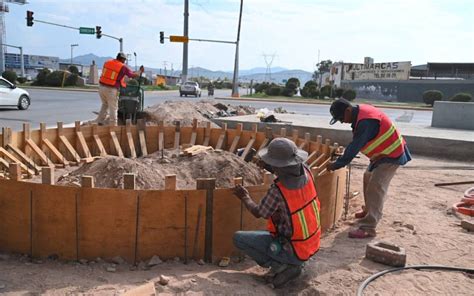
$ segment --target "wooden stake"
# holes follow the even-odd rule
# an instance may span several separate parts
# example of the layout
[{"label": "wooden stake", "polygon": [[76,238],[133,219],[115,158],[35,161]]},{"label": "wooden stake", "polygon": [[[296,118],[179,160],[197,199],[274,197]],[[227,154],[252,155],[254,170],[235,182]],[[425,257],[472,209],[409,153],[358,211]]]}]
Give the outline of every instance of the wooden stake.
[{"label": "wooden stake", "polygon": [[292,140],[297,146],[299,135],[299,134],[298,130],[294,129],[292,131]]},{"label": "wooden stake", "polygon": [[21,181],[21,176],[22,178],[21,172],[21,168],[19,163],[10,163],[9,166],[10,179],[16,181]]},{"label": "wooden stake", "polygon": [[190,141],[190,145],[194,145],[196,144],[197,134],[198,121],[195,117],[193,120],[192,127],[192,132]]},{"label": "wooden stake", "polygon": [[81,123],[80,121],[76,121],[75,124],[76,142],[78,148],[79,146],[80,150],[82,150],[84,159],[85,158],[92,158],[92,156],[88,147],[85,139],[81,130]]},{"label": "wooden stake", "polygon": [[165,190],[176,190],[176,175],[174,174],[170,174],[172,175],[166,175],[165,178]]},{"label": "wooden stake", "polygon": [[205,135],[205,137],[202,145],[205,146],[209,146],[211,131],[211,122],[206,122]]},{"label": "wooden stake", "polygon": [[21,150],[16,147],[15,147],[10,144],[9,144],[5,147],[9,150],[13,153],[14,153],[19,157],[21,161],[25,163],[27,167],[31,168],[34,172],[35,175],[38,175],[40,171],[40,169],[33,160],[24,154]]},{"label": "wooden stake", "polygon": [[92,176],[83,175],[81,178],[81,183],[82,187],[87,188],[94,188],[95,184],[94,183],[94,177]]},{"label": "wooden stake", "polygon": [[196,182],[198,190],[206,190],[206,208],[205,231],[205,253],[204,260],[209,263],[213,262],[212,261],[213,224],[213,195],[216,183],[216,179],[210,178],[204,179],[197,179]]},{"label": "wooden stake", "polygon": [[265,130],[265,138],[261,145],[260,146],[258,150],[259,151],[268,145],[271,140],[273,139],[273,135],[272,130],[270,127],[266,127]]},{"label": "wooden stake", "polygon": [[111,143],[113,148],[114,147],[115,152],[117,156],[123,158],[124,156],[122,149],[120,145],[120,143],[117,137],[116,132],[112,130],[112,126],[110,132],[111,139]]},{"label": "wooden stake", "polygon": [[43,167],[41,172],[42,176],[42,184],[54,185],[55,184],[54,169],[55,168],[49,167]]},{"label": "wooden stake", "polygon": [[286,137],[287,133],[287,132],[286,128],[281,128],[280,133],[280,137]]},{"label": "wooden stake", "polygon": [[6,147],[7,145],[11,144],[11,138],[12,134],[11,133],[11,129],[7,127],[3,127],[2,130],[2,147]]},{"label": "wooden stake", "polygon": [[127,143],[129,151],[129,154],[131,158],[136,158],[137,156],[133,139],[133,136],[131,130],[131,119],[127,119],[126,122],[126,127]]},{"label": "wooden stake", "polygon": [[139,119],[138,122],[138,131],[139,139],[141,154],[143,156],[147,156],[148,154],[147,150],[146,133],[146,127],[145,122],[143,119]]},{"label": "wooden stake", "polygon": [[175,126],[175,132],[174,145],[174,149],[178,149],[180,144],[180,121],[176,121]]},{"label": "wooden stake", "polygon": [[96,147],[98,151],[99,156],[103,157],[107,156],[107,153],[99,136],[97,131],[98,127],[97,124],[93,124],[92,127],[92,133],[94,142]]},{"label": "wooden stake", "polygon": [[69,153],[71,157],[76,163],[80,163],[80,157],[76,150],[73,147],[67,138],[65,137],[63,127],[63,123],[61,122],[57,122],[57,129],[60,147],[61,149],[61,145],[62,145],[67,153]]},{"label": "wooden stake", "polygon": [[223,123],[222,127],[221,128],[221,133],[219,137],[216,145],[216,149],[225,149],[225,140],[227,136],[227,123]]},{"label": "wooden stake", "polygon": [[232,143],[230,147],[229,152],[234,153],[237,148],[238,144],[239,143],[242,132],[243,127],[242,123],[238,123],[237,126],[236,130],[236,134],[234,138],[233,139]]},{"label": "wooden stake", "polygon": [[264,171],[263,174],[263,184],[268,185],[272,183],[273,181],[273,176],[270,172],[266,171]]},{"label": "wooden stake", "polygon": [[[247,156],[253,147],[254,143],[255,143],[257,134],[257,130],[258,126],[255,124],[253,124],[252,129],[253,134],[252,134],[251,138],[247,144],[241,156],[242,159],[246,160]],[[248,160],[249,161],[252,159]]]},{"label": "wooden stake", "polygon": [[2,147],[0,147],[0,155],[2,155],[7,158],[10,162],[19,164],[22,170],[27,171],[25,172],[29,175],[34,175],[35,173],[35,172],[31,170],[19,160]]},{"label": "wooden stake", "polygon": [[163,121],[160,121],[159,124],[159,133],[158,146],[158,150],[161,151],[165,148],[164,145],[164,125]]},{"label": "wooden stake", "polygon": [[131,173],[127,173],[123,174],[123,189],[135,190],[136,189],[136,185],[135,178],[136,178],[135,174]]},{"label": "wooden stake", "polygon": [[308,133],[305,133],[304,143],[303,141],[299,146],[299,148],[307,151],[308,153],[310,149],[309,145],[310,147],[310,142],[311,134],[307,132]]}]

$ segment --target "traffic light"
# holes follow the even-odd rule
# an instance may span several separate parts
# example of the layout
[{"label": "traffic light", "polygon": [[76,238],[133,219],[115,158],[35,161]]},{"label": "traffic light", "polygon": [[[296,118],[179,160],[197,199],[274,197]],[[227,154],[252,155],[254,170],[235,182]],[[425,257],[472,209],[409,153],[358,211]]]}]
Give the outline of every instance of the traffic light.
[{"label": "traffic light", "polygon": [[27,26],[31,26],[29,27],[33,26],[33,20],[34,20],[33,16],[33,12],[31,11],[27,11],[27,18],[26,16],[27,22]]},{"label": "traffic light", "polygon": [[99,39],[102,37],[101,26],[96,26],[96,38]]},{"label": "traffic light", "polygon": [[160,31],[160,43],[163,44],[164,44],[164,32],[162,31]]}]

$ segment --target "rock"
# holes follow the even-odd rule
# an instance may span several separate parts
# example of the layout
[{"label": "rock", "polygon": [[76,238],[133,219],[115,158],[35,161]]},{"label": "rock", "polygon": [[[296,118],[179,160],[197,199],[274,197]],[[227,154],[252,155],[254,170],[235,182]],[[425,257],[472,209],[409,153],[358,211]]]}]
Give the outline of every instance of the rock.
[{"label": "rock", "polygon": [[230,258],[228,257],[223,257],[220,261],[218,265],[220,267],[225,267],[229,266],[230,260]]},{"label": "rock", "polygon": [[193,278],[190,280],[192,283],[196,283],[197,281],[197,280]]},{"label": "rock", "polygon": [[143,270],[148,270],[149,268],[145,262],[141,261],[138,265],[138,269]]},{"label": "rock", "polygon": [[415,226],[411,224],[405,224],[405,227],[411,230],[415,230]]},{"label": "rock", "polygon": [[[87,264],[88,262],[88,260],[86,259],[79,259],[78,263],[79,262],[81,264]],[[93,262],[92,260],[91,264]]]},{"label": "rock", "polygon": [[11,257],[7,254],[0,254],[0,260],[5,261],[9,259]]},{"label": "rock", "polygon": [[149,267],[151,267],[162,263],[163,262],[160,258],[159,256],[154,255],[149,261],[147,265]]},{"label": "rock", "polygon": [[402,221],[398,220],[394,220],[393,223],[395,225],[401,225],[404,223]]},{"label": "rock", "polygon": [[97,257],[95,261],[98,263],[104,263],[105,262],[102,258],[98,257]]},{"label": "rock", "polygon": [[197,262],[198,265],[205,265],[205,263],[203,259],[199,259]]},{"label": "rock", "polygon": [[106,269],[107,272],[116,272],[117,271],[116,267],[112,266],[108,266]]},{"label": "rock", "polygon": [[170,279],[167,277],[163,275],[160,275],[159,282],[160,285],[164,285],[163,286],[168,284]]},{"label": "rock", "polygon": [[125,262],[125,260],[119,256],[117,256],[113,258],[112,257],[111,262],[112,262],[118,265],[124,264]]},{"label": "rock", "polygon": [[405,266],[406,262],[406,254],[405,249],[396,245],[386,242],[378,241],[367,244],[366,253],[366,258],[375,262],[376,262],[396,267],[400,267]]},{"label": "rock", "polygon": [[39,259],[34,259],[32,262],[32,263],[37,264],[43,264],[43,261]]},{"label": "rock", "polygon": [[414,235],[418,234],[417,233],[417,231],[415,230],[411,233]]},{"label": "rock", "polygon": [[4,284],[0,284],[0,289],[2,289],[6,288],[6,285]]},{"label": "rock", "polygon": [[474,231],[474,223],[473,221],[463,220],[462,219],[461,226],[461,227],[465,229],[470,232]]},{"label": "rock", "polygon": [[130,266],[129,270],[131,271],[135,271],[139,268],[137,266],[133,265],[131,266]]}]

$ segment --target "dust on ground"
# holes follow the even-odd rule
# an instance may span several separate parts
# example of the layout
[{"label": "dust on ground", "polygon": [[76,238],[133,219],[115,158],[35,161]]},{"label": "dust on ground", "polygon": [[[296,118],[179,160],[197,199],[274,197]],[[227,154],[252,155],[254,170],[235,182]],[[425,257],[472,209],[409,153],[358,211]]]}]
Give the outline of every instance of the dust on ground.
[{"label": "dust on ground", "polygon": [[[213,100],[208,99],[195,102],[185,101],[169,101],[148,107],[144,110],[146,114],[145,118],[147,122],[156,124],[163,120],[165,125],[171,125],[178,121],[180,121],[181,126],[192,126],[193,119],[197,119],[200,122],[212,122],[212,118],[240,115],[246,115],[255,113],[255,109],[248,106],[240,106],[226,105]],[[212,123],[212,127],[218,127],[216,124]]]},{"label": "dust on ground", "polygon": [[[346,237],[354,222],[353,214],[359,210],[363,199],[360,195],[351,201],[347,222],[342,219],[334,229],[325,233],[320,250],[307,264],[303,275],[283,289],[275,290],[265,285],[261,277],[266,271],[248,259],[239,263],[232,262],[226,269],[210,264],[202,265],[192,262],[186,265],[181,262],[168,261],[154,266],[147,270],[137,269],[126,264],[115,265],[116,272],[105,271],[112,263],[96,262],[83,263],[45,260],[36,264],[27,258],[12,255],[0,257],[0,292],[8,295],[35,294],[64,295],[68,294],[91,295],[116,295],[147,283],[154,283],[157,292],[166,294],[207,295],[355,295],[360,284],[372,274],[392,267],[376,263],[365,259],[366,244],[374,240],[383,240],[404,247],[407,253],[407,265],[421,265],[428,264],[454,266],[473,268],[474,258],[474,233],[468,233],[459,226],[461,220],[449,210],[454,202],[459,202],[469,185],[434,187],[435,183],[474,180],[474,170],[418,170],[400,168],[394,178],[390,187],[382,221],[379,226],[377,238],[358,240]],[[383,276],[370,284],[364,295],[471,295],[474,288],[474,279],[466,274],[458,272],[430,271],[404,271]],[[408,166],[457,166],[474,164],[444,161],[416,157]],[[365,168],[354,166],[350,190],[362,192],[362,176]],[[159,284],[160,275],[168,276],[170,280],[166,287]],[[362,160],[355,160],[359,164],[367,164]]]},{"label": "dust on ground", "polygon": [[243,158],[227,151],[219,150],[206,151],[191,157],[187,156],[179,156],[179,151],[174,149],[164,149],[163,154],[159,151],[144,157],[133,159],[122,158],[114,156],[108,156],[82,166],[59,177],[57,183],[58,185],[73,186],[80,186],[82,175],[94,176],[96,188],[123,188],[123,173],[132,173],[136,174],[136,189],[164,189],[165,175],[176,174],[177,182],[177,189],[196,189],[196,178],[216,178],[216,187],[221,188],[234,187],[234,178],[243,176],[247,185],[257,185],[263,182],[262,172],[253,162],[245,162]]}]

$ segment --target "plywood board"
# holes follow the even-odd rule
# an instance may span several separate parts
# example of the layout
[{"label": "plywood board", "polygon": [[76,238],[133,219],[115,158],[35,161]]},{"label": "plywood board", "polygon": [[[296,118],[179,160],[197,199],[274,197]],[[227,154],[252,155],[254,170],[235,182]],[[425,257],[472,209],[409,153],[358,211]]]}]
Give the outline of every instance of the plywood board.
[{"label": "plywood board", "polygon": [[[266,219],[259,218],[255,218],[244,206],[242,215],[243,219],[243,230],[266,230],[267,223]],[[256,203],[260,202],[266,194],[270,185],[253,186],[247,187],[250,195]],[[245,186],[245,179],[244,184]]]},{"label": "plywood board", "polygon": [[[186,255],[191,258],[194,248],[195,234],[197,219],[197,214],[199,206],[205,209],[205,191],[199,191],[181,190],[179,191],[140,191],[139,219],[138,236],[138,249],[137,256],[138,260],[145,260],[157,255],[164,259],[179,257],[183,259],[185,256],[185,244],[187,247]],[[205,210],[203,210],[201,216],[198,234],[198,259],[202,259],[204,255],[205,215]]]},{"label": "plywood board", "polygon": [[86,188],[81,188],[78,203],[79,247],[79,258],[93,259],[99,257],[106,259],[110,259],[116,256],[120,256],[130,263],[134,261],[135,250],[137,207],[138,196],[136,192],[127,190]]},{"label": "plywood board", "polygon": [[0,251],[5,252],[11,252],[29,254],[31,249],[30,224],[31,226],[31,188],[30,190],[31,184],[9,180],[0,180]]},{"label": "plywood board", "polygon": [[34,257],[47,257],[54,254],[58,255],[60,259],[77,260],[76,203],[77,188],[61,186],[43,185],[41,186],[35,186],[32,196],[33,202],[33,223],[32,248]]},{"label": "plywood board", "polygon": [[75,162],[79,163],[80,161],[80,157],[76,150],[73,147],[69,141],[65,136],[59,136],[60,142],[64,146],[66,150],[70,155]]},{"label": "plywood board", "polygon": [[[333,172],[327,173],[316,178],[315,184],[321,206],[321,217],[320,215],[322,231],[324,231],[333,226],[335,221],[339,220],[342,214],[344,200],[346,176],[346,169],[344,168]],[[337,177],[339,177],[339,181],[337,183]]]}]

